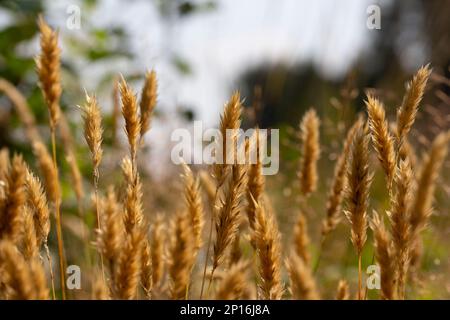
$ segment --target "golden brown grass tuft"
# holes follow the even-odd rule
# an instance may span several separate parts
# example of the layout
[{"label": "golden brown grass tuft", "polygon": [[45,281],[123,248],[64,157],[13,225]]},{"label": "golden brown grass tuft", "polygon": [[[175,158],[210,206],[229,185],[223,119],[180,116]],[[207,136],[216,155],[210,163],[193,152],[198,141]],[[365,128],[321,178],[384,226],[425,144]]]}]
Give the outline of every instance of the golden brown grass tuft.
[{"label": "golden brown grass tuft", "polygon": [[137,298],[138,288],[141,275],[142,261],[142,247],[145,237],[145,232],[139,228],[134,228],[131,232],[127,234],[124,242],[124,246],[121,252],[117,269],[115,281],[117,287],[116,289],[118,299],[131,300]]},{"label": "golden brown grass tuft", "polygon": [[253,231],[254,227],[256,207],[254,202],[259,203],[264,192],[265,180],[262,174],[262,161],[260,151],[261,146],[259,129],[257,127],[255,131],[253,138],[252,136],[253,142],[251,140],[249,144],[253,144],[256,151],[256,163],[250,163],[247,173],[248,178],[247,185],[247,189],[246,193],[247,203],[246,211],[250,227]]},{"label": "golden brown grass tuft", "polygon": [[136,97],[132,89],[128,85],[122,76],[119,87],[120,92],[121,96],[122,108],[122,113],[125,120],[125,129],[130,149],[130,154],[133,171],[133,174],[136,170],[135,165],[139,139],[140,135],[140,119],[138,113],[138,106],[136,101]]},{"label": "golden brown grass tuft", "polygon": [[172,228],[171,235],[169,253],[169,263],[168,270],[170,281],[170,298],[176,300],[188,299],[188,294],[187,290],[190,280],[191,269],[195,261],[195,257],[193,253],[195,244],[195,240],[189,226],[191,218],[181,212],[175,215],[171,228]]},{"label": "golden brown grass tuft", "polygon": [[347,190],[347,209],[345,213],[351,224],[351,239],[358,256],[358,268],[359,272],[358,287],[358,297],[361,298],[362,283],[361,256],[363,248],[367,238],[367,210],[369,199],[369,191],[372,177],[369,171],[369,161],[368,146],[369,140],[367,124],[363,124],[357,128],[355,134],[351,148],[350,163],[347,172],[348,189]]},{"label": "golden brown grass tuft", "polygon": [[260,294],[263,299],[277,300],[281,299],[284,291],[281,276],[281,248],[279,231],[273,216],[267,212],[261,204],[258,204],[257,207],[255,219],[255,231],[253,236],[253,240],[255,244],[256,250],[259,260],[260,293]]},{"label": "golden brown grass tuft", "polygon": [[311,258],[309,253],[308,248],[310,240],[309,239],[306,218],[305,216],[301,211],[298,215],[297,223],[295,224],[294,231],[293,247],[297,255],[302,259],[304,263],[307,267],[310,263]]},{"label": "golden brown grass tuft", "polygon": [[438,175],[448,151],[449,132],[443,132],[435,138],[427,154],[423,157],[417,183],[417,188],[414,199],[411,212],[410,222],[413,233],[420,232],[425,226],[429,217],[432,213],[432,207],[434,196],[434,192]]},{"label": "golden brown grass tuft", "polygon": [[301,192],[306,196],[315,191],[317,187],[317,164],[320,154],[319,129],[320,121],[314,109],[310,109],[305,114],[300,124],[300,139],[302,143],[302,151],[299,171],[300,187]]},{"label": "golden brown grass tuft", "polygon": [[[224,110],[221,116],[220,125],[220,132],[222,136],[222,145],[217,147],[219,147],[219,152],[223,155],[220,157],[218,153],[216,156],[219,160],[222,159],[222,161],[213,165],[213,175],[216,180],[217,187],[220,187],[224,183],[228,170],[231,159],[227,159],[231,156],[227,154],[227,143],[231,146],[233,145],[236,138],[236,132],[230,132],[232,137],[227,137],[227,130],[237,130],[240,126],[240,121],[242,105],[239,92],[235,92],[231,97],[229,101],[225,106]],[[228,138],[232,140],[227,142]]]},{"label": "golden brown grass tuft", "polygon": [[225,251],[233,242],[239,229],[242,207],[241,200],[244,193],[246,173],[245,166],[243,165],[233,165],[231,169],[231,175],[229,175],[227,184],[224,193],[224,197],[221,202],[215,226],[216,232],[216,238],[214,246],[213,267],[212,271],[217,268],[224,258]]},{"label": "golden brown grass tuft", "polygon": [[305,263],[304,260],[295,253],[292,253],[286,264],[289,275],[290,283],[290,292],[293,299],[310,300],[316,300],[320,299],[319,293],[316,287],[316,284],[310,269]]},{"label": "golden brown grass tuft", "polygon": [[418,108],[423,96],[426,86],[427,82],[432,70],[431,70],[429,64],[420,68],[414,76],[412,80],[407,85],[406,92],[403,99],[402,103],[397,112],[397,126],[396,131],[398,146],[401,146],[403,141],[407,135],[411,128],[415,120]]},{"label": "golden brown grass tuft", "polygon": [[411,236],[411,229],[409,223],[410,214],[412,199],[412,193],[413,181],[412,170],[410,165],[408,159],[400,160],[400,162],[394,182],[396,187],[395,194],[391,204],[392,208],[389,215],[392,228],[392,238],[394,246],[394,256],[396,272],[397,298],[402,299],[404,298],[405,284],[410,256]]},{"label": "golden brown grass tuft", "polygon": [[144,219],[143,215],[142,202],[142,187],[139,175],[133,176],[133,167],[131,159],[127,157],[123,159],[122,166],[123,173],[127,184],[126,190],[125,205],[124,203],[125,211],[124,221],[125,227],[127,232],[130,232],[133,228],[142,224]]},{"label": "golden brown grass tuft", "polygon": [[44,185],[47,196],[54,206],[58,202],[61,196],[60,183],[59,185],[58,173],[56,169],[53,164],[52,158],[44,144],[40,143],[35,143],[33,147],[34,148],[34,152],[37,158],[38,164],[41,172],[44,178]]},{"label": "golden brown grass tuft", "polygon": [[150,129],[151,119],[153,115],[154,109],[156,105],[157,95],[157,82],[156,73],[153,69],[152,71],[146,72],[144,85],[142,89],[140,104],[139,103],[140,111],[140,133],[141,139],[146,132]]},{"label": "golden brown grass tuft", "polygon": [[322,236],[325,237],[333,230],[334,230],[341,219],[341,208],[347,182],[347,178],[346,173],[348,168],[350,148],[355,134],[358,127],[362,125],[362,120],[360,117],[348,131],[344,144],[342,153],[340,155],[336,163],[334,171],[334,175],[331,189],[328,195],[328,198],[326,206],[326,216],[322,223]]},{"label": "golden brown grass tuft", "polygon": [[387,300],[391,300],[395,298],[395,287],[394,283],[395,279],[395,263],[392,252],[390,236],[384,225],[382,218],[375,212],[371,221],[371,228],[373,229],[375,242],[375,252],[376,258],[379,264],[381,275],[380,274],[381,282],[381,298]]},{"label": "golden brown grass tuft", "polygon": [[165,238],[165,226],[162,214],[158,214],[154,220],[151,229],[151,236],[150,240],[151,246],[152,275],[153,287],[159,286],[162,280],[164,273],[164,254],[165,246],[164,248]]},{"label": "golden brown grass tuft", "polygon": [[23,212],[23,208],[26,202],[25,182],[27,169],[21,155],[14,155],[11,164],[11,168],[7,177],[6,178],[6,183],[5,196],[3,201],[0,201],[0,239],[7,239],[17,244],[20,239],[22,230],[22,226],[24,218]]},{"label": "golden brown grass tuft", "polygon": [[241,299],[245,296],[248,289],[248,270],[249,264],[246,262],[240,262],[235,264],[227,270],[226,274],[219,284],[215,298],[219,300],[237,300]]},{"label": "golden brown grass tuft", "polygon": [[377,156],[386,175],[388,190],[391,190],[392,183],[395,173],[396,161],[396,157],[394,149],[394,140],[390,133],[388,123],[385,114],[385,109],[381,101],[380,101],[368,93],[365,103],[367,108],[369,120],[369,126],[371,131],[371,135],[374,147],[377,153]]},{"label": "golden brown grass tuft", "polygon": [[120,208],[113,188],[109,188],[104,206],[101,227],[98,234],[97,244],[106,262],[113,280],[114,280],[113,274],[115,274],[120,254],[125,237],[124,226],[123,227],[122,217],[120,213]]},{"label": "golden brown grass tuft", "polygon": [[184,194],[187,211],[189,216],[191,220],[191,224],[195,240],[195,250],[197,251],[201,248],[202,244],[203,228],[205,223],[204,218],[204,213],[200,189],[199,179],[195,178],[190,168],[186,165],[184,165],[184,173],[183,177],[184,183]]},{"label": "golden brown grass tuft", "polygon": [[82,111],[82,115],[84,126],[84,136],[90,150],[92,156],[92,160],[94,169],[94,174],[98,177],[98,168],[100,164],[102,157],[103,153],[102,146],[102,137],[103,133],[101,113],[100,109],[98,105],[97,100],[95,96],[90,96],[86,93],[86,103],[80,107]]},{"label": "golden brown grass tuft", "polygon": [[27,263],[14,244],[7,240],[2,240],[0,243],[0,269],[2,269],[1,280],[6,286],[6,296],[12,300],[23,300],[46,299],[48,298],[48,290],[45,283],[45,275],[42,266],[34,259],[29,263]]},{"label": "golden brown grass tuft", "polygon": [[42,17],[39,17],[38,23],[41,35],[40,40],[41,54],[36,58],[37,72],[44,97],[49,110],[50,118],[50,126],[52,131],[54,131],[57,125],[60,115],[59,99],[61,95],[60,70],[60,49],[58,46],[58,33],[49,27]]}]

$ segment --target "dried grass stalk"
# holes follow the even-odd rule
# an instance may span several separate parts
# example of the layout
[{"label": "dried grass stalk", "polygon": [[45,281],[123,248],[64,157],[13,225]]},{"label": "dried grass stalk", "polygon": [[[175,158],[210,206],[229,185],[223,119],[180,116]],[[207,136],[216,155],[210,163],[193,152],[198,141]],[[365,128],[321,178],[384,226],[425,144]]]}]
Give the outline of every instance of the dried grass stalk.
[{"label": "dried grass stalk", "polygon": [[195,250],[197,251],[201,248],[202,244],[203,227],[205,223],[204,218],[204,213],[200,189],[199,179],[195,178],[190,168],[186,165],[184,165],[184,173],[183,177],[184,183],[184,194],[188,215],[190,216],[192,228],[195,240]]},{"label": "dried grass stalk", "polygon": [[375,242],[375,255],[377,260],[379,264],[381,275],[381,298],[387,300],[391,300],[395,298],[395,287],[394,283],[395,279],[395,262],[393,258],[392,250],[391,245],[391,240],[382,220],[382,219],[375,211],[373,217],[371,221],[371,228],[373,229]]},{"label": "dried grass stalk", "polygon": [[140,119],[138,113],[138,106],[136,101],[136,97],[133,91],[127,84],[124,78],[122,76],[120,83],[119,88],[121,96],[122,108],[122,113],[125,120],[125,129],[129,144],[130,150],[131,159],[133,167],[133,174],[136,170],[135,165],[137,151],[140,133]]},{"label": "dried grass stalk", "polygon": [[398,145],[401,146],[403,141],[407,135],[411,128],[415,120],[418,108],[423,96],[426,86],[427,82],[432,70],[431,70],[429,64],[420,68],[414,76],[412,80],[407,85],[405,94],[402,103],[397,112],[397,126],[396,130]]},{"label": "dried grass stalk", "polygon": [[143,288],[146,295],[150,300],[151,297],[152,289],[153,285],[152,272],[151,249],[150,243],[149,242],[147,238],[143,241],[142,250],[142,264],[141,283]]},{"label": "dried grass stalk", "polygon": [[429,217],[432,213],[432,207],[434,196],[434,192],[438,175],[448,151],[449,132],[443,132],[435,138],[427,154],[425,154],[422,161],[417,183],[417,190],[414,199],[411,212],[410,222],[413,234],[419,232],[425,227]]},{"label": "dried grass stalk", "polygon": [[412,199],[412,193],[413,181],[412,170],[408,160],[400,160],[400,163],[395,180],[396,192],[392,202],[392,209],[389,215],[392,228],[392,236],[394,248],[396,275],[397,293],[397,298],[404,299],[405,284],[408,266],[410,257],[409,254],[411,243],[411,229],[409,223],[410,214]]},{"label": "dried grass stalk", "polygon": [[54,131],[59,120],[60,114],[59,100],[62,92],[60,80],[60,49],[58,46],[58,33],[49,27],[40,15],[38,22],[41,36],[40,39],[41,54],[36,59],[37,71],[39,78],[41,88],[47,105],[49,110],[50,118],[50,126],[53,132]]},{"label": "dried grass stalk", "polygon": [[386,175],[387,179],[388,190],[391,190],[392,183],[395,173],[396,161],[396,157],[394,149],[394,141],[390,133],[388,123],[385,114],[385,109],[381,101],[369,94],[365,103],[368,111],[369,121],[369,126],[371,131],[371,135],[374,147],[377,153],[377,156]]},{"label": "dried grass stalk", "polygon": [[8,299],[17,300],[47,299],[48,295],[48,291],[45,284],[45,276],[42,267],[34,260],[29,264],[28,264],[12,242],[7,240],[0,241],[0,269],[3,271],[1,275],[1,282],[5,284]]},{"label": "dried grass stalk", "polygon": [[125,237],[124,227],[119,209],[119,205],[113,188],[109,188],[106,200],[104,204],[103,217],[102,215],[103,220],[98,235],[97,244],[101,253],[105,259],[111,275],[115,274],[120,254]]},{"label": "dried grass stalk", "polygon": [[235,300],[242,299],[245,295],[247,290],[248,282],[248,262],[239,262],[230,267],[223,279],[222,279],[218,285],[218,289],[214,299],[223,300]]},{"label": "dried grass stalk", "polygon": [[119,299],[130,300],[137,298],[138,287],[141,275],[142,259],[142,247],[145,237],[145,232],[139,228],[134,228],[126,237],[123,249],[119,259],[119,264],[117,267],[117,271],[115,283],[117,284],[117,296]]},{"label": "dried grass stalk", "polygon": [[298,215],[297,223],[295,224],[294,231],[294,236],[293,243],[294,249],[297,255],[302,259],[304,264],[307,266],[310,264],[311,259],[308,248],[310,240],[309,239],[306,219],[303,213],[301,211]]},{"label": "dried grass stalk", "polygon": [[178,213],[175,217],[171,227],[172,229],[170,242],[168,271],[170,280],[170,298],[176,300],[188,299],[188,294],[187,290],[190,280],[190,275],[195,259],[193,252],[195,244],[195,240],[189,226],[190,217],[182,213]]},{"label": "dried grass stalk", "polygon": [[356,250],[358,258],[358,298],[362,300],[362,273],[361,258],[363,247],[367,238],[367,209],[369,201],[369,192],[372,176],[369,172],[369,160],[368,149],[369,137],[367,133],[368,129],[366,124],[359,126],[355,134],[351,148],[350,163],[347,172],[347,177],[348,185],[346,199],[347,197],[347,208],[345,214],[351,224],[351,240]]},{"label": "dried grass stalk", "polygon": [[314,109],[310,109],[305,114],[300,124],[300,139],[302,143],[302,152],[299,171],[300,187],[302,193],[306,196],[315,191],[317,187],[317,164],[320,154],[319,129],[320,121]]},{"label": "dried grass stalk", "polygon": [[229,166],[228,162],[231,162],[228,159],[229,155],[227,155],[227,144],[233,145],[236,138],[235,133],[231,137],[232,141],[227,141],[227,130],[237,130],[240,126],[240,121],[242,105],[239,92],[235,92],[225,106],[223,112],[221,116],[220,125],[220,132],[222,136],[222,146],[220,146],[222,154],[222,162],[213,165],[213,175],[216,180],[217,187],[220,187],[224,183],[228,170]]},{"label": "dried grass stalk", "polygon": [[338,159],[334,171],[334,175],[331,189],[329,193],[326,208],[326,216],[322,223],[322,236],[324,237],[333,230],[334,230],[341,219],[341,208],[345,189],[347,184],[346,173],[348,168],[350,148],[357,128],[362,125],[361,120],[363,119],[359,118],[348,131],[344,144],[343,150]]},{"label": "dried grass stalk", "polygon": [[253,241],[255,244],[257,253],[259,260],[259,267],[260,287],[261,295],[263,299],[277,300],[281,299],[284,291],[281,276],[281,248],[279,231],[273,216],[267,213],[263,206],[258,204],[255,218],[255,231]]},{"label": "dried grass stalk", "polygon": [[140,132],[141,140],[144,135],[150,128],[150,124],[156,104],[157,96],[157,84],[156,73],[153,69],[152,71],[146,72],[144,85],[142,89],[140,104]]},{"label": "dried grass stalk", "polygon": [[8,239],[17,244],[20,239],[23,225],[23,210],[26,200],[25,186],[26,170],[26,166],[21,155],[14,155],[12,161],[11,168],[6,180],[5,200],[0,202],[0,239]]},{"label": "dried grass stalk", "polygon": [[37,158],[39,167],[41,172],[44,177],[44,185],[47,197],[54,205],[58,202],[61,196],[60,186],[58,178],[58,173],[56,169],[53,164],[52,158],[44,144],[40,143],[35,143],[33,147],[34,148],[34,152]]},{"label": "dried grass stalk", "polygon": [[292,253],[289,260],[288,259],[286,263],[289,275],[290,281],[290,291],[293,299],[312,300],[316,300],[320,299],[319,293],[316,287],[315,281],[311,272],[310,268],[304,263],[303,259],[296,254],[297,253]]},{"label": "dried grass stalk", "polygon": [[98,168],[100,164],[102,157],[103,153],[102,146],[102,137],[103,133],[101,113],[100,109],[98,105],[97,100],[95,96],[90,96],[86,93],[86,103],[80,107],[82,111],[82,115],[84,126],[84,136],[89,148],[91,153],[94,171],[98,177]]},{"label": "dried grass stalk", "polygon": [[128,233],[134,228],[138,226],[142,225],[144,219],[142,205],[142,187],[139,175],[134,176],[133,174],[132,161],[127,157],[123,159],[122,168],[126,182],[127,182],[125,202],[125,215],[124,220],[125,228]]},{"label": "dried grass stalk", "polygon": [[222,199],[219,210],[215,227],[216,231],[216,238],[214,246],[213,267],[212,272],[216,269],[223,260],[225,251],[233,242],[239,229],[241,216],[240,215],[242,207],[241,199],[242,199],[244,193],[246,172],[245,171],[245,166],[241,165],[233,165],[231,171],[224,193],[224,199]]},{"label": "dried grass stalk", "polygon": [[249,223],[250,228],[253,230],[254,229],[256,206],[255,208],[255,202],[258,203],[261,199],[264,192],[265,180],[262,174],[262,160],[260,156],[260,137],[259,130],[257,127],[253,138],[256,149],[257,155],[255,164],[250,164],[247,173],[248,178],[247,185],[247,189],[246,193],[247,203],[246,211]]},{"label": "dried grass stalk", "polygon": [[158,214],[155,219],[153,224],[151,228],[151,239],[150,237],[151,245],[151,250],[152,272],[152,281],[154,287],[159,286],[163,277],[164,273],[164,255],[165,231],[165,227],[162,215]]}]

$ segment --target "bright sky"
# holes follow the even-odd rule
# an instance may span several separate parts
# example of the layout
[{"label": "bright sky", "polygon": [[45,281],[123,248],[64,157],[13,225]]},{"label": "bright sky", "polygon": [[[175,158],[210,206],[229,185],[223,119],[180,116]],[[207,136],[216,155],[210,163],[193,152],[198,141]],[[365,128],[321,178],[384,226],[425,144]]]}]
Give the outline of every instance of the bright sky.
[{"label": "bright sky", "polygon": [[[93,89],[99,74],[111,68],[124,74],[142,71],[148,68],[156,68],[159,80],[159,100],[164,109],[165,116],[171,120],[177,105],[193,107],[199,120],[204,120],[204,127],[216,126],[219,120],[219,114],[230,93],[237,88],[234,82],[240,74],[248,68],[261,64],[284,62],[290,64],[311,60],[324,75],[331,77],[342,75],[362,50],[369,48],[371,31],[366,28],[367,8],[374,0],[322,0],[318,1],[296,0],[219,0],[217,10],[198,14],[170,23],[162,19],[151,1],[144,0],[126,1],[112,1],[100,0],[87,25],[100,27],[124,26],[130,35],[131,50],[136,53],[137,59],[128,63],[106,63],[94,66],[77,61],[77,68],[82,77],[84,87]],[[149,140],[158,156],[167,149],[167,141],[173,128],[187,125],[174,121],[168,123],[156,122]],[[48,2],[50,24],[58,26],[62,35],[81,31],[66,29],[67,7],[78,2],[66,0]],[[193,75],[183,76],[176,72],[169,58],[172,51],[190,63]],[[77,59],[73,56],[66,56],[73,61]]]}]

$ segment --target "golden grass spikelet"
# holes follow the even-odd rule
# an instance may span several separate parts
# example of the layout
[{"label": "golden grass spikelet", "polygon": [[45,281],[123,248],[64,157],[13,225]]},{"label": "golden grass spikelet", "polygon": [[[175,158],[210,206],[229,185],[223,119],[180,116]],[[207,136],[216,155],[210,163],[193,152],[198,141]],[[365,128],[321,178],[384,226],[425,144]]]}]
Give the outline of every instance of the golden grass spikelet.
[{"label": "golden grass spikelet", "polygon": [[381,298],[385,300],[391,300],[395,298],[395,287],[394,283],[395,279],[395,263],[392,252],[390,236],[384,225],[382,218],[375,212],[371,221],[371,228],[373,229],[375,242],[375,255],[379,265],[381,274],[380,276],[381,280]]},{"label": "golden grass spikelet", "polygon": [[288,272],[290,281],[290,291],[293,299],[310,300],[316,300],[320,299],[319,293],[316,287],[316,284],[311,271],[309,267],[305,263],[302,258],[297,255],[296,253],[292,253],[290,257],[286,262]]},{"label": "golden grass spikelet", "polygon": [[334,175],[332,184],[326,205],[326,216],[322,223],[322,236],[324,237],[333,230],[334,230],[341,219],[341,208],[347,182],[346,172],[347,172],[350,149],[355,133],[358,127],[362,125],[361,120],[363,119],[359,118],[348,131],[344,144],[342,153],[340,155],[336,163],[334,170]]},{"label": "golden grass spikelet", "polygon": [[156,104],[157,96],[157,83],[156,72],[154,70],[146,72],[144,85],[142,89],[140,104],[139,103],[140,111],[140,133],[141,139],[146,132],[150,129],[150,124]]},{"label": "golden grass spikelet", "polygon": [[32,278],[35,294],[35,300],[47,300],[49,296],[49,290],[47,285],[47,281],[44,268],[43,267],[41,261],[39,257],[35,257],[29,261],[29,265],[30,271]]},{"label": "golden grass spikelet", "polygon": [[347,209],[345,213],[351,224],[351,240],[359,256],[360,255],[367,237],[367,210],[369,199],[369,192],[372,176],[369,170],[369,165],[368,142],[369,137],[367,133],[367,125],[363,124],[356,129],[355,135],[352,143],[350,155],[350,163],[347,172],[348,187],[346,191],[347,205]]},{"label": "golden grass spikelet", "polygon": [[41,88],[47,105],[49,110],[50,118],[50,125],[53,131],[55,129],[60,116],[59,100],[61,95],[60,70],[60,49],[58,46],[58,33],[50,28],[40,15],[38,22],[38,24],[40,31],[40,41],[41,53],[36,59],[37,71],[39,78]]},{"label": "golden grass spikelet", "polygon": [[204,218],[204,212],[201,195],[200,188],[199,179],[195,178],[191,170],[188,166],[184,164],[183,166],[184,170],[183,181],[184,179],[184,196],[188,214],[190,217],[195,240],[195,249],[198,250],[202,247],[202,242],[203,228],[205,223]]},{"label": "golden grass spikelet", "polygon": [[84,196],[83,180],[76,160],[73,154],[71,153],[66,156],[66,160],[69,165],[74,191],[77,198],[77,201],[81,201],[81,200]]},{"label": "golden grass spikelet", "polygon": [[413,233],[419,233],[425,226],[429,217],[432,213],[432,207],[434,196],[434,192],[438,175],[448,151],[448,143],[450,135],[450,132],[443,132],[436,136],[427,154],[424,155],[418,177],[417,186],[411,212],[410,222]]},{"label": "golden grass spikelet", "polygon": [[135,164],[136,157],[140,132],[140,119],[138,113],[138,107],[135,95],[133,91],[128,85],[122,76],[120,83],[119,88],[121,96],[122,108],[122,113],[125,120],[125,131],[127,136],[130,149],[132,163]]},{"label": "golden grass spikelet", "polygon": [[152,286],[153,286],[152,275],[151,247],[150,244],[147,238],[143,241],[142,250],[142,264],[141,283],[143,288],[146,295],[149,299],[151,298]]},{"label": "golden grass spikelet", "polygon": [[199,176],[202,188],[205,191],[209,208],[212,210],[214,206],[215,199],[216,193],[216,187],[214,179],[211,176],[208,172],[204,170],[200,170],[199,172]]},{"label": "golden grass spikelet", "polygon": [[242,252],[240,242],[241,237],[240,236],[240,232],[238,232],[231,246],[230,250],[229,259],[228,263],[229,267],[240,262],[242,258]]},{"label": "golden grass spikelet", "polygon": [[152,281],[154,287],[159,286],[162,280],[164,273],[164,255],[165,245],[164,247],[165,239],[165,232],[166,230],[162,214],[158,214],[155,219],[151,227],[150,235],[151,249],[152,273]]},{"label": "golden grass spikelet", "polygon": [[101,275],[97,275],[97,276],[92,286],[92,292],[91,299],[94,300],[110,300],[110,297],[109,290],[105,284],[103,280]]},{"label": "golden grass spikelet", "polygon": [[22,247],[22,251],[24,258],[28,261],[35,258],[39,255],[39,251],[38,242],[36,235],[35,224],[33,214],[28,206],[24,206],[22,210],[23,218],[23,226]]},{"label": "golden grass spikelet", "polygon": [[38,177],[36,176],[28,169],[26,176],[26,180],[27,202],[29,207],[34,214],[33,215],[34,223],[36,231],[36,235],[39,247],[48,240],[47,239],[50,229],[50,215],[46,195],[44,191],[41,183]]},{"label": "golden grass spikelet", "polygon": [[259,260],[260,293],[263,299],[272,300],[277,300],[281,299],[284,291],[281,276],[281,246],[279,233],[275,219],[272,215],[268,214],[262,205],[258,204],[255,218],[255,229],[253,241],[255,244],[256,250]]},{"label": "golden grass spikelet", "polygon": [[387,179],[388,190],[391,190],[392,183],[395,173],[396,161],[396,157],[394,149],[394,142],[389,130],[389,126],[385,114],[385,109],[381,101],[380,101],[368,93],[365,103],[367,108],[369,121],[369,126],[371,131],[371,135],[374,147],[377,153],[377,156],[386,175]]},{"label": "golden grass spikelet", "polygon": [[237,300],[242,299],[245,295],[247,290],[248,282],[248,262],[239,262],[232,265],[227,271],[223,279],[219,282],[215,299],[220,300]]},{"label": "golden grass spikelet", "polygon": [[299,126],[300,130],[300,135],[299,135],[302,145],[302,151],[299,171],[298,175],[300,180],[300,191],[306,196],[315,191],[317,187],[317,164],[320,154],[319,129],[320,121],[315,110],[311,108],[306,112],[301,121]]},{"label": "golden grass spikelet", "polygon": [[231,156],[227,154],[227,144],[234,147],[236,138],[236,132],[232,132],[232,136],[230,137],[232,141],[228,141],[227,136],[227,130],[237,130],[240,126],[240,121],[242,105],[240,94],[237,90],[231,97],[229,101],[225,105],[220,121],[220,131],[222,138],[222,145],[218,146],[222,155],[222,159],[217,153],[216,156],[220,160],[223,160],[213,165],[213,175],[216,180],[217,187],[219,187],[224,183],[227,173],[231,159],[227,159]]},{"label": "golden grass spikelet", "polygon": [[124,222],[126,231],[129,232],[136,226],[140,226],[143,222],[142,195],[142,186],[139,175],[133,176],[132,162],[129,157],[125,157],[122,162],[122,168],[125,179],[127,183],[126,191],[125,204],[124,203],[125,211]]},{"label": "golden grass spikelet", "polygon": [[117,295],[119,299],[128,300],[137,299],[137,291],[141,275],[142,259],[142,247],[145,237],[145,232],[139,228],[133,228],[129,234],[127,234],[124,245],[119,260],[115,282],[117,286]]},{"label": "golden grass spikelet", "polygon": [[256,163],[250,163],[247,173],[248,178],[247,185],[247,189],[246,193],[247,203],[246,211],[249,223],[251,229],[254,229],[255,213],[256,209],[255,202],[259,202],[264,192],[265,180],[262,174],[262,160],[260,156],[260,137],[259,130],[257,127],[254,134],[252,138],[253,142],[249,142],[251,144],[253,143],[256,151]]},{"label": "golden grass spikelet", "polygon": [[400,162],[395,180],[396,192],[393,200],[391,211],[389,215],[392,229],[392,236],[394,248],[396,275],[397,293],[397,298],[404,299],[404,290],[409,260],[409,255],[411,235],[411,229],[409,223],[410,211],[412,200],[413,175],[411,167],[408,160],[400,160]]},{"label": "golden grass spikelet", "polygon": [[86,92],[86,103],[79,108],[82,110],[82,115],[84,126],[84,136],[90,150],[92,156],[92,160],[94,168],[94,172],[97,172],[101,161],[103,152],[102,147],[102,137],[103,133],[101,113],[100,109],[98,105],[97,100],[95,96],[89,96]]},{"label": "golden grass spikelet", "polygon": [[336,298],[336,300],[349,300],[350,296],[350,291],[348,283],[344,280],[340,280],[338,284]]},{"label": "golden grass spikelet", "polygon": [[97,243],[100,251],[107,262],[111,275],[115,275],[116,268],[123,243],[125,239],[124,228],[118,202],[113,188],[109,188],[104,206],[103,215],[102,214],[103,221],[101,225],[101,229],[99,231]]},{"label": "golden grass spikelet", "polygon": [[9,300],[22,300],[43,299],[47,298],[45,282],[41,281],[45,278],[42,267],[36,263],[28,264],[12,242],[7,240],[0,241],[0,269],[3,271],[1,275],[1,282],[5,284],[7,289],[6,294]]},{"label": "golden grass spikelet", "polygon": [[170,290],[170,298],[176,300],[182,300],[188,298],[187,288],[189,284],[191,271],[193,265],[195,261],[195,256],[193,252],[195,244],[195,240],[189,226],[190,217],[180,211],[174,218],[171,228],[171,235],[169,253],[169,261],[168,270],[170,281],[169,292]]},{"label": "golden grass spikelet", "polygon": [[44,144],[40,143],[35,143],[33,147],[34,147],[34,152],[37,158],[39,167],[41,172],[44,177],[44,185],[48,199],[54,204],[58,202],[61,196],[60,186],[59,184],[58,173],[56,169],[53,164],[52,158]]},{"label": "golden grass spikelet", "polygon": [[304,213],[300,212],[296,223],[294,227],[294,236],[293,243],[294,249],[296,253],[303,261],[307,267],[310,263],[311,258],[308,250],[309,242],[310,242],[307,229],[307,222]]},{"label": "golden grass spikelet", "polygon": [[221,202],[215,226],[216,232],[216,238],[214,246],[213,267],[214,271],[222,261],[224,257],[225,250],[232,244],[238,231],[241,220],[241,215],[242,205],[241,200],[244,193],[246,173],[245,166],[241,165],[233,165],[231,169],[231,174],[229,175],[226,187],[224,191],[224,197]]},{"label": "golden grass spikelet", "polygon": [[21,155],[14,155],[12,161],[11,168],[6,181],[5,200],[1,202],[0,213],[0,239],[8,239],[17,244],[21,236],[23,220],[23,208],[26,202],[25,184],[26,172],[26,166]]},{"label": "golden grass spikelet", "polygon": [[407,85],[405,94],[402,103],[397,112],[397,126],[396,130],[398,145],[400,146],[410,130],[415,120],[418,108],[423,96],[429,76],[430,76],[432,71],[429,65],[421,67],[414,76],[412,80]]}]

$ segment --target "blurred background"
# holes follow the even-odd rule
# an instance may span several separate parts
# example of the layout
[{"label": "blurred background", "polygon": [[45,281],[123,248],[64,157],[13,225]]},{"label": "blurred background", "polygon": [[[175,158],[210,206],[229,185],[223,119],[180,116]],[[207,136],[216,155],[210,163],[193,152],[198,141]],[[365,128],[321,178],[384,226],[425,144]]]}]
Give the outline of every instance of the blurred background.
[{"label": "blurred background", "polygon": [[[63,91],[61,106],[66,114],[77,143],[77,159],[88,184],[91,166],[80,128],[80,113],[76,106],[83,103],[85,90],[96,93],[105,116],[105,155],[102,184],[106,185],[120,178],[119,162],[126,152],[122,127],[114,121],[114,83],[120,73],[140,92],[145,70],[156,69],[159,86],[157,110],[150,133],[146,135],[145,151],[139,159],[146,181],[145,203],[150,212],[172,212],[176,207],[169,191],[179,192],[179,169],[170,163],[170,134],[173,129],[183,127],[192,129],[192,120],[202,120],[205,128],[217,126],[223,105],[234,90],[240,90],[245,102],[244,127],[279,128],[281,137],[280,174],[267,178],[268,192],[275,205],[284,241],[289,241],[298,193],[295,175],[298,165],[299,152],[297,134],[299,121],[307,108],[314,106],[322,119],[321,132],[322,154],[320,162],[319,191],[309,199],[313,214],[309,212],[311,249],[316,254],[320,231],[319,221],[324,215],[325,196],[331,179],[335,160],[341,149],[343,137],[358,112],[364,111],[365,92],[372,89],[385,103],[388,116],[392,121],[403,96],[405,84],[422,64],[432,63],[433,73],[412,137],[418,156],[429,146],[429,142],[439,131],[450,129],[450,2],[445,0],[428,1],[424,0],[397,1],[341,0],[302,1],[294,0],[218,0],[214,1],[148,0],[13,1],[1,0],[0,5],[0,77],[8,80],[25,96],[43,133],[47,134],[47,110],[37,83],[34,58],[39,51],[37,16],[41,13],[50,25],[59,30],[62,53],[62,79]],[[450,298],[449,247],[450,164],[446,161],[436,195],[437,203],[432,225],[425,238],[426,253],[416,289],[411,297],[430,298]],[[356,271],[354,256],[348,240],[348,226],[344,224],[336,232],[325,251],[318,275],[324,288],[334,288],[337,280],[344,275],[353,276]],[[11,102],[0,92],[0,146],[19,151],[31,160],[32,152]],[[380,211],[388,208],[383,176],[374,158],[375,179],[372,189],[371,207]],[[76,235],[76,227],[70,225],[70,214],[77,209],[67,172],[62,171],[68,226]],[[372,12],[367,9],[374,4],[380,9],[380,29],[370,29],[367,24]],[[366,265],[371,264],[372,250],[368,247],[365,259]]]}]

